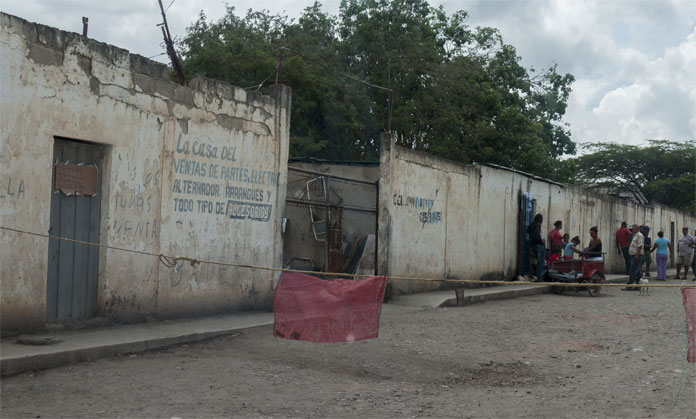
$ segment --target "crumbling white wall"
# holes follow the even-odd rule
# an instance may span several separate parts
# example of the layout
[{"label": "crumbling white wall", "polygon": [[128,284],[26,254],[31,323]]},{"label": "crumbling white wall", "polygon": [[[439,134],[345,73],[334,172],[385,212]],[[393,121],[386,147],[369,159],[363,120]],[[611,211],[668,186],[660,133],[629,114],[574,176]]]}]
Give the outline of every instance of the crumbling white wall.
[{"label": "crumbling white wall", "polygon": [[[380,166],[378,273],[382,275],[403,276],[438,279],[445,278],[478,279],[510,279],[516,275],[518,265],[519,197],[522,192],[531,193],[536,202],[536,211],[544,216],[544,232],[547,236],[556,220],[564,221],[562,232],[580,236],[583,248],[589,241],[589,228],[597,225],[607,259],[607,272],[620,273],[624,271],[623,259],[617,253],[614,233],[622,221],[650,226],[653,239],[661,229],[669,239],[671,223],[675,223],[675,233],[678,238],[682,225],[696,226],[696,219],[674,209],[658,205],[650,207],[576,187],[560,185],[510,170],[479,165],[465,165],[394,145],[388,135],[383,138]],[[434,281],[393,280],[394,292],[408,293],[440,287],[441,283]]]},{"label": "crumbling white wall", "polygon": [[[281,266],[282,247],[279,224],[283,212],[288,153],[290,98],[289,88],[279,87],[270,98],[213,80],[193,79],[187,88],[170,81],[167,66],[75,34],[32,23],[10,15],[0,14],[0,76],[2,108],[0,130],[0,226],[46,234],[49,230],[53,144],[56,137],[92,142],[104,147],[100,237],[101,244],[149,252],[190,256],[198,259],[266,266]],[[101,248],[99,265],[98,314],[129,321],[151,316],[174,317],[250,308],[268,308],[272,303],[273,272],[202,264],[194,267],[180,262],[175,268],[167,268],[155,257]],[[1,316],[3,330],[40,325],[45,321],[47,257],[48,239],[0,231]]]}]

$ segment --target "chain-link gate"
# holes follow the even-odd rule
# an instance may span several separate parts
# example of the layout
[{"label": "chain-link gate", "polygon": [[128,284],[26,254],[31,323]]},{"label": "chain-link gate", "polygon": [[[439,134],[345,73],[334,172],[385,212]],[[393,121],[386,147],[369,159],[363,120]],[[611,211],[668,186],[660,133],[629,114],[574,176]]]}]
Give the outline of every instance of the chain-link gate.
[{"label": "chain-link gate", "polygon": [[374,275],[376,268],[377,218],[378,186],[376,182],[369,182],[339,177],[292,167],[288,167],[287,196],[283,223],[284,249],[284,268],[354,274]]}]

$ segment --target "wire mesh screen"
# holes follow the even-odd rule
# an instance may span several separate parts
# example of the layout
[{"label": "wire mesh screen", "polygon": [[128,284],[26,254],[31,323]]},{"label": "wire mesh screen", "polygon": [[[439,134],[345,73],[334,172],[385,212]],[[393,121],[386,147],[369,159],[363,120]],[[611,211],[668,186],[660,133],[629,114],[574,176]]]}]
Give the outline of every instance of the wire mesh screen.
[{"label": "wire mesh screen", "polygon": [[296,168],[288,167],[287,194],[283,226],[284,246],[284,266],[292,269],[374,275],[376,263],[377,217],[377,183],[354,180]]}]

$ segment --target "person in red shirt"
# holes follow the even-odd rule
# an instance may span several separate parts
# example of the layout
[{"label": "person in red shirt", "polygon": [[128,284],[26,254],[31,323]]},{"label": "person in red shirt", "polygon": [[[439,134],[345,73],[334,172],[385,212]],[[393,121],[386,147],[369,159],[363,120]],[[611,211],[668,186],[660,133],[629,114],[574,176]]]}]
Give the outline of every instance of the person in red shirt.
[{"label": "person in red shirt", "polygon": [[623,256],[626,268],[626,275],[630,275],[629,274],[631,263],[631,258],[629,254],[629,249],[631,241],[632,236],[632,232],[627,228],[627,222],[621,222],[621,227],[617,230],[615,234],[616,238],[616,245],[618,252],[618,254]]},{"label": "person in red shirt", "polygon": [[562,248],[563,242],[563,237],[560,231],[562,227],[562,221],[559,220],[554,222],[554,228],[549,234],[550,249],[552,255],[561,255]]}]

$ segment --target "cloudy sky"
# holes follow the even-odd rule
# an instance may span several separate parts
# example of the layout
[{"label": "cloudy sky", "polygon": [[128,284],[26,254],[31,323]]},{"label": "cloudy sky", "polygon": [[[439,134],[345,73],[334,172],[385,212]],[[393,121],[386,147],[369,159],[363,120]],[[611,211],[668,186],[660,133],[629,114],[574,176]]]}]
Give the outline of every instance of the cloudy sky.
[{"label": "cloudy sky", "polygon": [[[469,12],[469,26],[490,26],[500,29],[505,42],[515,46],[525,66],[540,69],[556,62],[560,72],[573,74],[576,79],[565,120],[570,124],[573,139],[577,142],[611,141],[639,145],[647,139],[664,139],[683,141],[696,138],[696,0],[430,0],[433,5],[442,4],[447,11],[464,10]],[[0,10],[36,22],[75,32],[82,32],[81,16],[89,16],[89,36],[148,57],[162,53],[161,32],[155,25],[161,21],[157,0],[114,0],[106,3],[89,0],[17,0],[3,2]],[[163,0],[172,36],[182,38],[188,25],[197,18],[201,10],[210,18],[215,20],[225,13],[225,1],[217,0]],[[228,0],[241,15],[249,8],[265,9],[295,17],[314,0]],[[341,0],[324,0],[324,10],[336,15]],[[152,58],[165,62],[168,58],[163,55]]]}]

